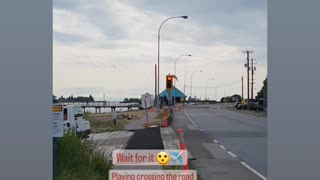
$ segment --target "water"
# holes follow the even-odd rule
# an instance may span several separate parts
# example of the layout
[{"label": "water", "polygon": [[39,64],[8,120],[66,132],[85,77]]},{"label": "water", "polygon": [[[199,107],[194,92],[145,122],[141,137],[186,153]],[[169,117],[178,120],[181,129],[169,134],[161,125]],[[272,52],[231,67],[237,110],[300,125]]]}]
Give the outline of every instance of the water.
[{"label": "water", "polygon": [[[101,108],[101,113],[111,113],[111,108]],[[87,108],[89,107],[85,108],[85,112],[95,113],[95,108]],[[118,112],[121,112],[128,111],[128,108],[116,108],[117,113]],[[99,109],[97,109],[97,112],[99,112]],[[83,109],[82,110],[83,112]]]}]

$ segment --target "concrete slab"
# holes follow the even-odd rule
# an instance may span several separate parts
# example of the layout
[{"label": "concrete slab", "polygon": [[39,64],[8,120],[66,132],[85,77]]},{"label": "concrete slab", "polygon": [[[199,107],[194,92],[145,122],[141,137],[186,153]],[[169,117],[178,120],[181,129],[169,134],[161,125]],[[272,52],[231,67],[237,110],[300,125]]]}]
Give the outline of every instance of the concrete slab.
[{"label": "concrete slab", "polygon": [[94,143],[97,150],[101,151],[108,160],[112,160],[112,154],[113,150],[118,149],[123,149],[127,144],[129,140],[132,136],[134,133],[135,132],[127,131],[116,131],[114,132],[110,132],[95,134],[90,134],[88,139],[90,140]]},{"label": "concrete slab", "polygon": [[[161,128],[161,133],[163,141],[163,142],[165,149],[180,149],[180,143],[178,138],[174,131],[171,127],[164,127],[166,128]],[[193,160],[191,159],[195,159],[195,158],[192,154],[190,150],[187,148],[188,155],[188,159]]]}]

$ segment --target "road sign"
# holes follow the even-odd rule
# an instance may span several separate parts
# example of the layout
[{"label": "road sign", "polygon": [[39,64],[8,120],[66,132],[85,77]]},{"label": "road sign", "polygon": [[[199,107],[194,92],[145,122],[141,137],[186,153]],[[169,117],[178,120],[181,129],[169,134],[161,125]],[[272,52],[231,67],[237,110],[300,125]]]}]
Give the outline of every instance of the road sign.
[{"label": "road sign", "polygon": [[55,104],[53,105],[52,124],[52,137],[63,137],[64,132],[63,131],[63,104]]}]

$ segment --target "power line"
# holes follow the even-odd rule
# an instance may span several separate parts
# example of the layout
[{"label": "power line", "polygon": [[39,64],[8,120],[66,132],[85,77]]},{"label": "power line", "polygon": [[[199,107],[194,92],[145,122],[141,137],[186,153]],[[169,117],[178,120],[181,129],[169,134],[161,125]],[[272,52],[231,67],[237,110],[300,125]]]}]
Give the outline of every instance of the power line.
[{"label": "power line", "polygon": [[[228,87],[241,82],[242,81],[239,81],[235,82],[225,85],[220,86],[208,87],[206,88],[219,88]],[[193,86],[193,88],[199,88],[197,89],[204,88],[203,86],[202,86]],[[186,85],[186,87],[191,87],[187,85]]]}]

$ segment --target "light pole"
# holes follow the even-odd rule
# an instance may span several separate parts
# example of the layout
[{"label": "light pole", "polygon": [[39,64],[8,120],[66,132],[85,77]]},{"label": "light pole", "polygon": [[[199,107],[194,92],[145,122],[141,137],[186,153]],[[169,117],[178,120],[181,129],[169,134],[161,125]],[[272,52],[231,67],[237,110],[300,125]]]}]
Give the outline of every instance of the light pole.
[{"label": "light pole", "polygon": [[[184,55],[180,55],[180,56],[176,58],[174,66],[174,74],[176,77],[176,63],[179,59],[180,57],[185,56],[191,56],[191,54],[186,54]],[[175,78],[174,80],[174,88],[175,86]],[[177,99],[174,98],[174,104],[176,101],[175,100]],[[185,89],[185,85],[184,83],[184,87]],[[184,79],[184,81],[185,81],[185,80]]]},{"label": "light pole", "polygon": [[205,91],[205,101],[207,98],[207,84],[209,80],[216,80],[213,78],[208,79],[206,80]]},{"label": "light pole", "polygon": [[157,107],[159,111],[160,106],[160,102],[159,91],[160,87],[159,84],[161,83],[159,83],[160,65],[159,67],[160,63],[159,60],[160,62],[160,31],[163,24],[170,19],[177,18],[181,18],[186,19],[189,17],[187,16],[173,16],[175,17],[170,17],[163,21],[160,26],[158,32],[158,66],[157,64],[158,72],[157,70],[158,75],[157,80],[158,78],[157,84],[158,82],[157,91],[157,100],[158,102],[157,103],[158,107]]},{"label": "light pole", "polygon": [[192,81],[193,77],[192,79],[194,73],[197,72],[203,72],[203,70],[199,70],[201,71],[198,70],[197,71],[193,71],[191,74],[191,92],[190,90],[191,93],[190,94],[192,98]]},{"label": "light pole", "polygon": [[181,55],[177,58],[176,58],[174,66],[174,75],[176,75],[176,63],[179,59],[180,57],[185,56],[191,56],[191,54],[187,55]]}]

